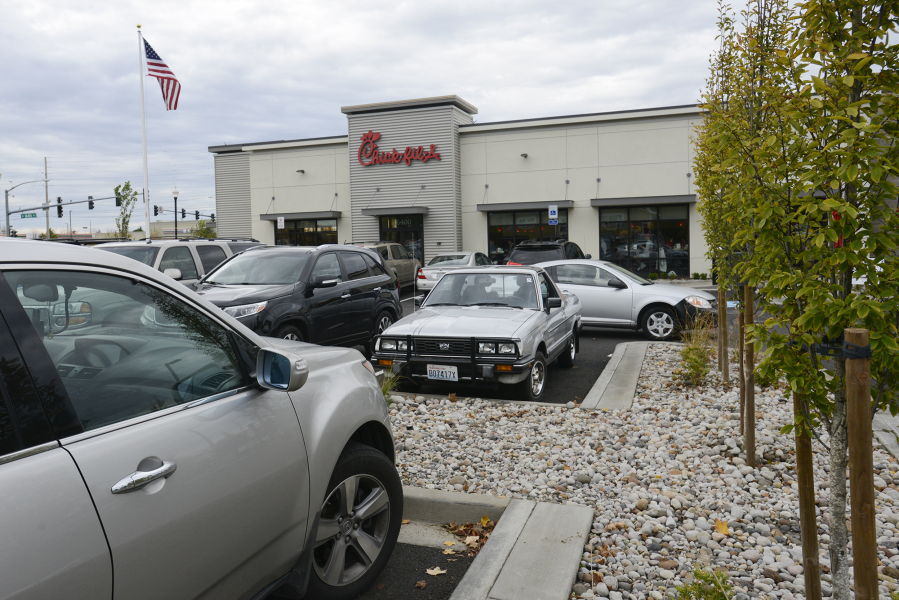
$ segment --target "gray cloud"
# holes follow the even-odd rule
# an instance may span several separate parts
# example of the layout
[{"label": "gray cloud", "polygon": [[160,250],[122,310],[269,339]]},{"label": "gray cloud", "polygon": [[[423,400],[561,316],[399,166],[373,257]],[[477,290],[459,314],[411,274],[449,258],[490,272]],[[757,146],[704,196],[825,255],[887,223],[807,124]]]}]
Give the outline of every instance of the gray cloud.
[{"label": "gray cloud", "polygon": [[[479,107],[478,122],[695,103],[705,78],[709,54],[715,49],[715,5],[710,2],[623,1],[511,2],[338,1],[334,2],[171,1],[137,2],[35,0],[6,6],[0,28],[0,51],[7,58],[0,67],[4,87],[0,99],[0,169],[4,188],[41,174],[44,156],[50,156],[50,198],[80,199],[110,195],[115,185],[129,179],[136,188],[142,187],[136,23],[141,23],[148,40],[179,77],[183,87],[179,110],[166,112],[155,80],[145,77],[152,202],[171,206],[171,190],[176,184],[182,195],[178,207],[213,211],[214,179],[207,145],[343,134],[347,126],[339,106],[455,93]],[[109,227],[116,212],[110,201],[91,211],[75,208],[73,226]],[[14,190],[13,207],[43,201],[43,185],[33,184]],[[62,223],[53,215],[52,227]]]}]

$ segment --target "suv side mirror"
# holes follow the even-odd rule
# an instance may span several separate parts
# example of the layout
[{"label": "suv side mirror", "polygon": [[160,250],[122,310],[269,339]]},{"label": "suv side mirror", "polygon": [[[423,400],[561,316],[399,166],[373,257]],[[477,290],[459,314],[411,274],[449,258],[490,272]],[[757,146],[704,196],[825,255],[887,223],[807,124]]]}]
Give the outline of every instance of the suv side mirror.
[{"label": "suv side mirror", "polygon": [[422,295],[420,296],[415,296],[413,300],[414,308],[416,310],[420,308],[426,296]]},{"label": "suv side mirror", "polygon": [[613,278],[608,281],[608,287],[620,289],[627,289],[627,285],[621,280],[616,278]]},{"label": "suv side mirror", "polygon": [[268,348],[263,348],[258,352],[256,371],[257,381],[260,386],[267,389],[291,392],[299,390],[305,383],[308,377],[308,365],[303,357],[285,351]]},{"label": "suv side mirror", "polygon": [[182,273],[180,269],[174,268],[168,268],[163,271],[163,274],[177,281],[182,279]]},{"label": "suv side mirror", "polygon": [[547,298],[546,305],[548,309],[556,308],[560,308],[562,305],[562,298],[554,297],[550,297],[552,298]]},{"label": "suv side mirror", "polygon": [[313,280],[312,285],[313,288],[324,288],[333,287],[337,285],[338,279],[332,276],[324,275],[319,275]]},{"label": "suv side mirror", "polygon": [[585,259],[591,259],[592,257],[592,255],[590,254],[586,254],[585,257]]}]

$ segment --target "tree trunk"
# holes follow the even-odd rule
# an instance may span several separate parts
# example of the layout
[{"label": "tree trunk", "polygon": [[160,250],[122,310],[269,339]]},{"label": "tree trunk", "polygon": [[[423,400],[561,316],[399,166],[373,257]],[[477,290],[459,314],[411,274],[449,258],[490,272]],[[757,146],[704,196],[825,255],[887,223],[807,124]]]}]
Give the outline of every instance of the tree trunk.
[{"label": "tree trunk", "polygon": [[[829,506],[831,514],[829,528],[830,539],[829,550],[834,591],[833,596],[834,600],[850,600],[850,577],[848,561],[848,550],[849,538],[847,525],[846,502],[847,496],[846,473],[848,462],[847,448],[848,444],[847,409],[845,385],[841,385],[834,395],[834,405],[831,423],[830,440],[830,471]],[[845,383],[845,359],[841,357],[834,357],[834,375],[838,382]]]},{"label": "tree trunk", "polygon": [[[756,419],[754,381],[754,369],[755,365],[754,350],[754,344],[748,339],[744,330],[744,337],[745,349],[744,353],[746,364],[744,369],[746,374],[745,391],[745,425],[743,433],[744,449],[747,465],[754,469],[756,468]],[[754,305],[753,300],[754,288],[749,285],[745,285],[744,314],[745,326],[752,326],[754,322]]]},{"label": "tree trunk", "polygon": [[[744,373],[744,315],[742,308],[740,308],[737,315],[738,337],[739,379],[740,417],[740,431],[741,437],[744,433],[745,415],[745,397],[746,389]],[[743,306],[741,301],[740,306]]]},{"label": "tree trunk", "polygon": [[727,312],[726,291],[723,283],[719,283],[718,302],[719,342],[719,364],[722,380],[725,384],[729,383],[729,345],[727,321]]}]

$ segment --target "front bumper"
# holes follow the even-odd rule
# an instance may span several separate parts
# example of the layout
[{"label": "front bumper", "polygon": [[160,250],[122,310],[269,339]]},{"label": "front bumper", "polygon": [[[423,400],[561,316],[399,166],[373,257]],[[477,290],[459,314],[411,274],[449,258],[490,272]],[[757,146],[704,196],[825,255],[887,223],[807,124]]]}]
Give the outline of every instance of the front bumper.
[{"label": "front bumper", "polygon": [[[531,371],[532,359],[515,358],[515,359],[490,358],[479,356],[472,358],[461,356],[418,355],[413,353],[405,355],[380,352],[372,353],[371,362],[376,366],[412,379],[420,383],[432,382],[453,385],[476,385],[500,383],[505,384],[515,384],[525,379]],[[459,382],[428,379],[428,365],[453,366],[457,368]]]},{"label": "front bumper", "polygon": [[717,301],[712,301],[712,308],[708,309],[703,309],[695,306],[684,299],[674,306],[679,322],[683,328],[693,323],[698,319],[706,319],[710,320],[711,324],[717,326],[718,312]]}]

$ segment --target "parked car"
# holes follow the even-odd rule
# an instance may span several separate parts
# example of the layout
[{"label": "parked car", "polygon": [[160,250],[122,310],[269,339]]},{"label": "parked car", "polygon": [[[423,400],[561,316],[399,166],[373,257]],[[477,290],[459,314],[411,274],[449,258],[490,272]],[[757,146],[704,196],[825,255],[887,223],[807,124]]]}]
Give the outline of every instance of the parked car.
[{"label": "parked car", "polygon": [[474,266],[488,266],[494,264],[485,254],[478,252],[451,252],[438,255],[431,259],[427,266],[418,269],[415,285],[416,292],[428,292],[433,289],[437,282],[446,272]]},{"label": "parked car", "polygon": [[534,401],[542,399],[547,373],[547,364],[557,359],[562,367],[572,367],[578,348],[578,332],[580,328],[580,305],[576,297],[564,297],[541,268],[512,266],[467,268],[445,274],[415,313],[398,321],[376,339],[372,360],[419,385],[428,381],[453,384],[518,386],[520,398]]},{"label": "parked car", "polygon": [[316,247],[290,247],[280,246],[255,248],[231,258],[201,280],[196,287],[199,294],[260,335],[331,345],[369,345],[375,335],[381,333],[402,316],[398,284],[375,253],[350,245],[324,245]]},{"label": "parked car", "polygon": [[372,250],[379,254],[387,268],[389,273],[393,274],[402,284],[413,284],[418,270],[422,263],[410,254],[405,247],[397,243],[381,241],[376,242],[353,242],[354,245]]},{"label": "parked car", "polygon": [[[356,350],[321,347],[259,336],[193,292],[139,262],[92,249],[35,242],[0,240],[0,490],[0,597],[19,599],[120,597],[131,600],[209,598],[260,598],[276,591],[292,598],[351,598],[365,590],[384,568],[396,541],[402,516],[402,487],[394,465],[394,445],[387,407],[371,366]],[[106,314],[86,324],[52,330],[22,300],[57,315],[86,297],[100,299]]]},{"label": "parked car", "polygon": [[551,260],[566,259],[590,259],[591,255],[585,255],[577,244],[564,240],[560,240],[553,242],[546,242],[528,241],[522,242],[513,247],[505,258],[505,265],[531,265]]},{"label": "parked car", "polygon": [[575,295],[581,300],[583,324],[588,325],[641,329],[648,338],[654,340],[667,340],[674,336],[678,329],[699,315],[705,314],[715,318],[717,314],[717,301],[713,295],[690,287],[651,282],[617,265],[605,261],[566,260],[542,263],[538,266],[544,269],[565,293]]},{"label": "parked car", "polygon": [[98,249],[107,251],[139,261],[160,271],[189,287],[229,257],[250,248],[265,245],[255,240],[193,239],[173,239],[132,242],[117,242],[99,245]]}]

